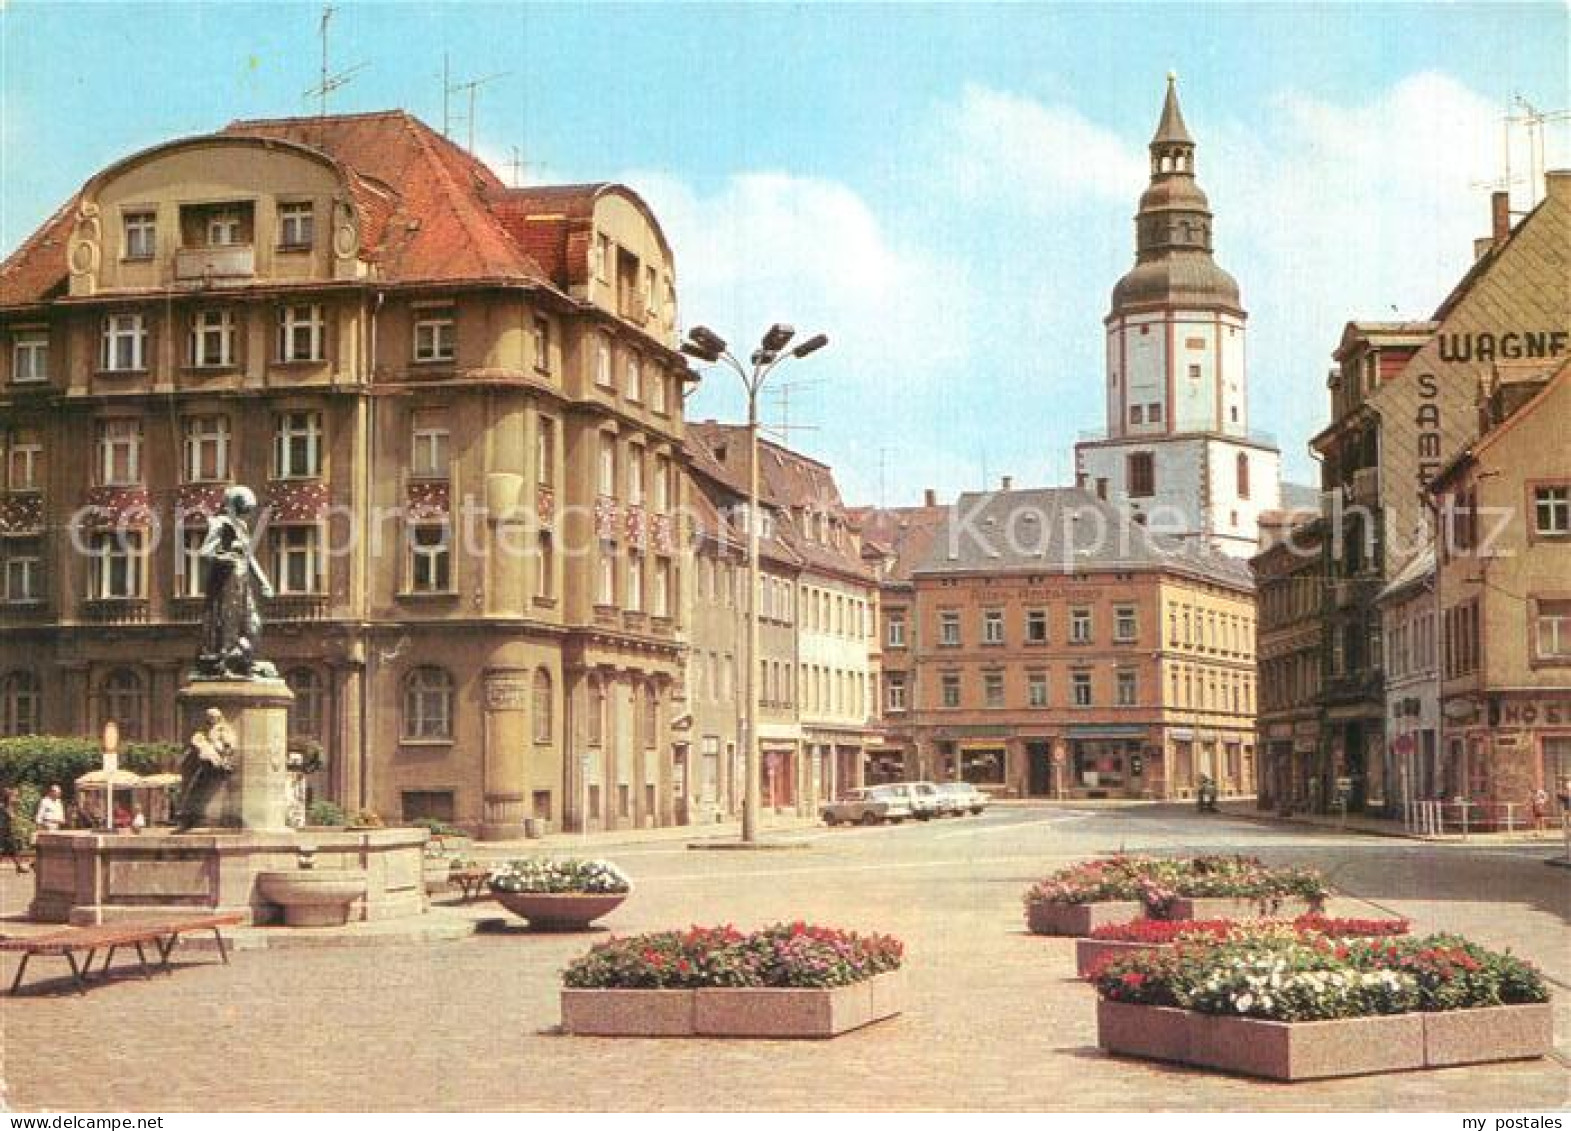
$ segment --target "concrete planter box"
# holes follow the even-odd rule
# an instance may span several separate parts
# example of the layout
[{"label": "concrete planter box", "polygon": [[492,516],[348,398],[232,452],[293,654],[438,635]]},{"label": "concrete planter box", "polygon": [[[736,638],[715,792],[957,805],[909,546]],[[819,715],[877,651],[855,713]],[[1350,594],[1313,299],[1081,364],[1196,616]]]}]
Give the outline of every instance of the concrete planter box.
[{"label": "concrete planter box", "polygon": [[1077,975],[1083,979],[1089,977],[1091,971],[1103,962],[1112,958],[1145,951],[1167,949],[1167,944],[1095,939],[1081,937],[1076,942]]},{"label": "concrete planter box", "polygon": [[1314,903],[1295,897],[1284,898],[1274,903],[1251,898],[1219,897],[1179,897],[1172,902],[1161,917],[1167,920],[1204,920],[1223,919],[1239,921],[1266,919],[1290,919],[1321,911],[1324,903]]},{"label": "concrete planter box", "polygon": [[819,989],[723,988],[692,990],[627,990],[563,989],[562,994],[562,1027],[574,1035],[648,1037],[675,1036],[770,1038],[829,1038],[900,1013],[904,1005],[904,974],[899,970],[851,985]]},{"label": "concrete planter box", "polygon": [[626,900],[628,893],[555,893],[494,891],[494,897],[507,910],[528,921],[531,929],[544,932],[572,932],[589,930],[591,923],[616,909]]},{"label": "concrete planter box", "polygon": [[1477,1008],[1424,1014],[1424,1061],[1428,1068],[1539,1057],[1549,1054],[1553,1041],[1552,1013],[1550,1003],[1539,1003]]},{"label": "concrete planter box", "polygon": [[633,990],[564,988],[561,995],[562,1027],[566,1033],[589,1036],[647,1037],[693,1036],[694,990]]},{"label": "concrete planter box", "polygon": [[1097,1009],[1098,1045],[1112,1054],[1181,1063],[1189,1060],[1189,1022],[1192,1015],[1187,1011],[1175,1008],[1129,1004],[1099,999]]},{"label": "concrete planter box", "polygon": [[1232,1073],[1286,1081],[1316,1079],[1415,1069],[1424,1067],[1424,1015],[1418,1013],[1290,1023],[1190,1013],[1187,1063]]},{"label": "concrete planter box", "polygon": [[1029,930],[1036,934],[1080,937],[1103,925],[1126,922],[1145,917],[1144,906],[1138,901],[1110,901],[1101,903],[1070,904],[1041,902],[1029,904],[1027,910],[1027,922]]}]

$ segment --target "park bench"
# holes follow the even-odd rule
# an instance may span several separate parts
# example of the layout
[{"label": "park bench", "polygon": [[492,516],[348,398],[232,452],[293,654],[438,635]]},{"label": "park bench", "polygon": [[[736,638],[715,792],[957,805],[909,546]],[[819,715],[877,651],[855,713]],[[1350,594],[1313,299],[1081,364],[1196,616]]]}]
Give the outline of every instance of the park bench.
[{"label": "park bench", "polygon": [[[149,977],[158,969],[171,972],[170,955],[182,934],[211,930],[223,964],[230,962],[220,928],[242,924],[245,917],[239,913],[154,921],[130,921],[64,929],[34,936],[0,939],[0,951],[21,952],[22,958],[10,988],[12,996],[17,993],[29,961],[34,956],[64,957],[69,965],[79,993],[85,993],[95,957],[101,951],[105,952],[98,974],[106,975],[116,952],[122,949],[134,949],[140,961],[143,977]],[[146,947],[150,942],[159,954],[156,965],[149,963]]]},{"label": "park bench", "polygon": [[490,868],[476,868],[452,869],[449,874],[449,881],[459,887],[466,902],[476,900],[486,890],[486,882],[490,875]]}]

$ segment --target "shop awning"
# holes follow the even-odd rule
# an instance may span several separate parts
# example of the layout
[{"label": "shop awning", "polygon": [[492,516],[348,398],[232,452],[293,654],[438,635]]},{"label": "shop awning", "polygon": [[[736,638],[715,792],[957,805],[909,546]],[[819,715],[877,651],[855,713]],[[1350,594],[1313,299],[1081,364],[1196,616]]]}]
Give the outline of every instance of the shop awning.
[{"label": "shop awning", "polygon": [[1149,735],[1146,727],[1135,725],[1104,724],[1071,726],[1066,729],[1068,738],[1144,739]]}]

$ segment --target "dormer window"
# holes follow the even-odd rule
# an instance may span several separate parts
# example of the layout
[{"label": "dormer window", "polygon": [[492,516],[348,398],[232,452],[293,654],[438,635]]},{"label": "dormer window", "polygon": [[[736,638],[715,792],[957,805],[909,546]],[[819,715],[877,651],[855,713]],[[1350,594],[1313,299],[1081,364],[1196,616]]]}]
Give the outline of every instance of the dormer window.
[{"label": "dormer window", "polygon": [[314,214],[313,205],[309,202],[292,202],[279,205],[279,246],[285,249],[308,249],[314,244]]},{"label": "dormer window", "polygon": [[128,260],[141,260],[153,258],[155,250],[156,224],[156,214],[152,211],[126,212],[123,217],[123,257]]}]

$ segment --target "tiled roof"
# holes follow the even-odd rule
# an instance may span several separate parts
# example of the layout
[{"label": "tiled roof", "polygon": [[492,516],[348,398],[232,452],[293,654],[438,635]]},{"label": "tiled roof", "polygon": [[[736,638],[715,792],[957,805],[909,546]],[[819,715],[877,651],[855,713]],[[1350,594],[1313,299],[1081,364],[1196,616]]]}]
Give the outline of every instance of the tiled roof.
[{"label": "tiled roof", "polygon": [[226,135],[280,138],[320,150],[363,177],[373,178],[397,193],[397,205],[381,246],[372,246],[386,278],[393,281],[433,281],[478,278],[547,279],[547,273],[514,240],[490,208],[493,201],[509,191],[492,170],[404,110],[366,114],[235,121],[221,132]]},{"label": "tiled roof", "polygon": [[905,583],[910,581],[913,568],[927,557],[934,538],[948,516],[949,508],[942,506],[918,506],[901,508],[853,508],[850,513],[853,521],[861,528],[865,558],[871,551],[889,562],[881,580],[887,583]]},{"label": "tiled roof", "polygon": [[935,533],[928,553],[912,572],[918,575],[1022,571],[1065,574],[1085,571],[1170,570],[1241,589],[1254,589],[1249,563],[1223,553],[1198,540],[1179,540],[1157,535],[1129,519],[1114,505],[1078,488],[1041,488],[962,494]]},{"label": "tiled roof", "polygon": [[[566,288],[587,261],[588,231],[567,232],[561,221],[538,230],[524,218],[548,202],[555,211],[580,216],[607,185],[511,190],[488,167],[412,115],[398,110],[364,114],[234,121],[211,138],[254,137],[287,141],[323,153],[344,169],[349,191],[359,214],[362,253],[388,283],[506,279],[547,282]],[[68,276],[66,251],[81,193],[77,193],[0,265],[0,307],[46,302],[64,290]]]},{"label": "tiled roof", "polygon": [[[759,497],[782,513],[776,529],[805,566],[871,581],[872,573],[862,558],[831,470],[825,464],[766,440],[759,440]],[[688,423],[689,447],[703,446],[727,483],[740,493],[746,494],[748,472],[746,427],[720,423],[710,420]],[[809,537],[798,521],[809,511],[826,511],[840,518],[848,528],[838,547]]]},{"label": "tiled roof", "polygon": [[15,306],[48,301],[65,288],[67,277],[67,241],[71,232],[79,196],[74,194],[65,204],[25,241],[0,266],[0,306]]},{"label": "tiled roof", "polygon": [[[694,436],[690,427],[684,448],[699,496],[703,499],[699,521],[706,521],[706,514],[713,511],[715,525],[710,531],[719,530],[720,536],[746,551],[746,531],[728,516],[732,508],[745,503],[747,492],[745,472],[739,477],[717,460],[707,444]],[[798,567],[803,563],[782,531],[784,524],[777,508],[772,506],[766,498],[763,504],[776,516],[771,535],[760,539],[760,558],[792,568]]]}]

